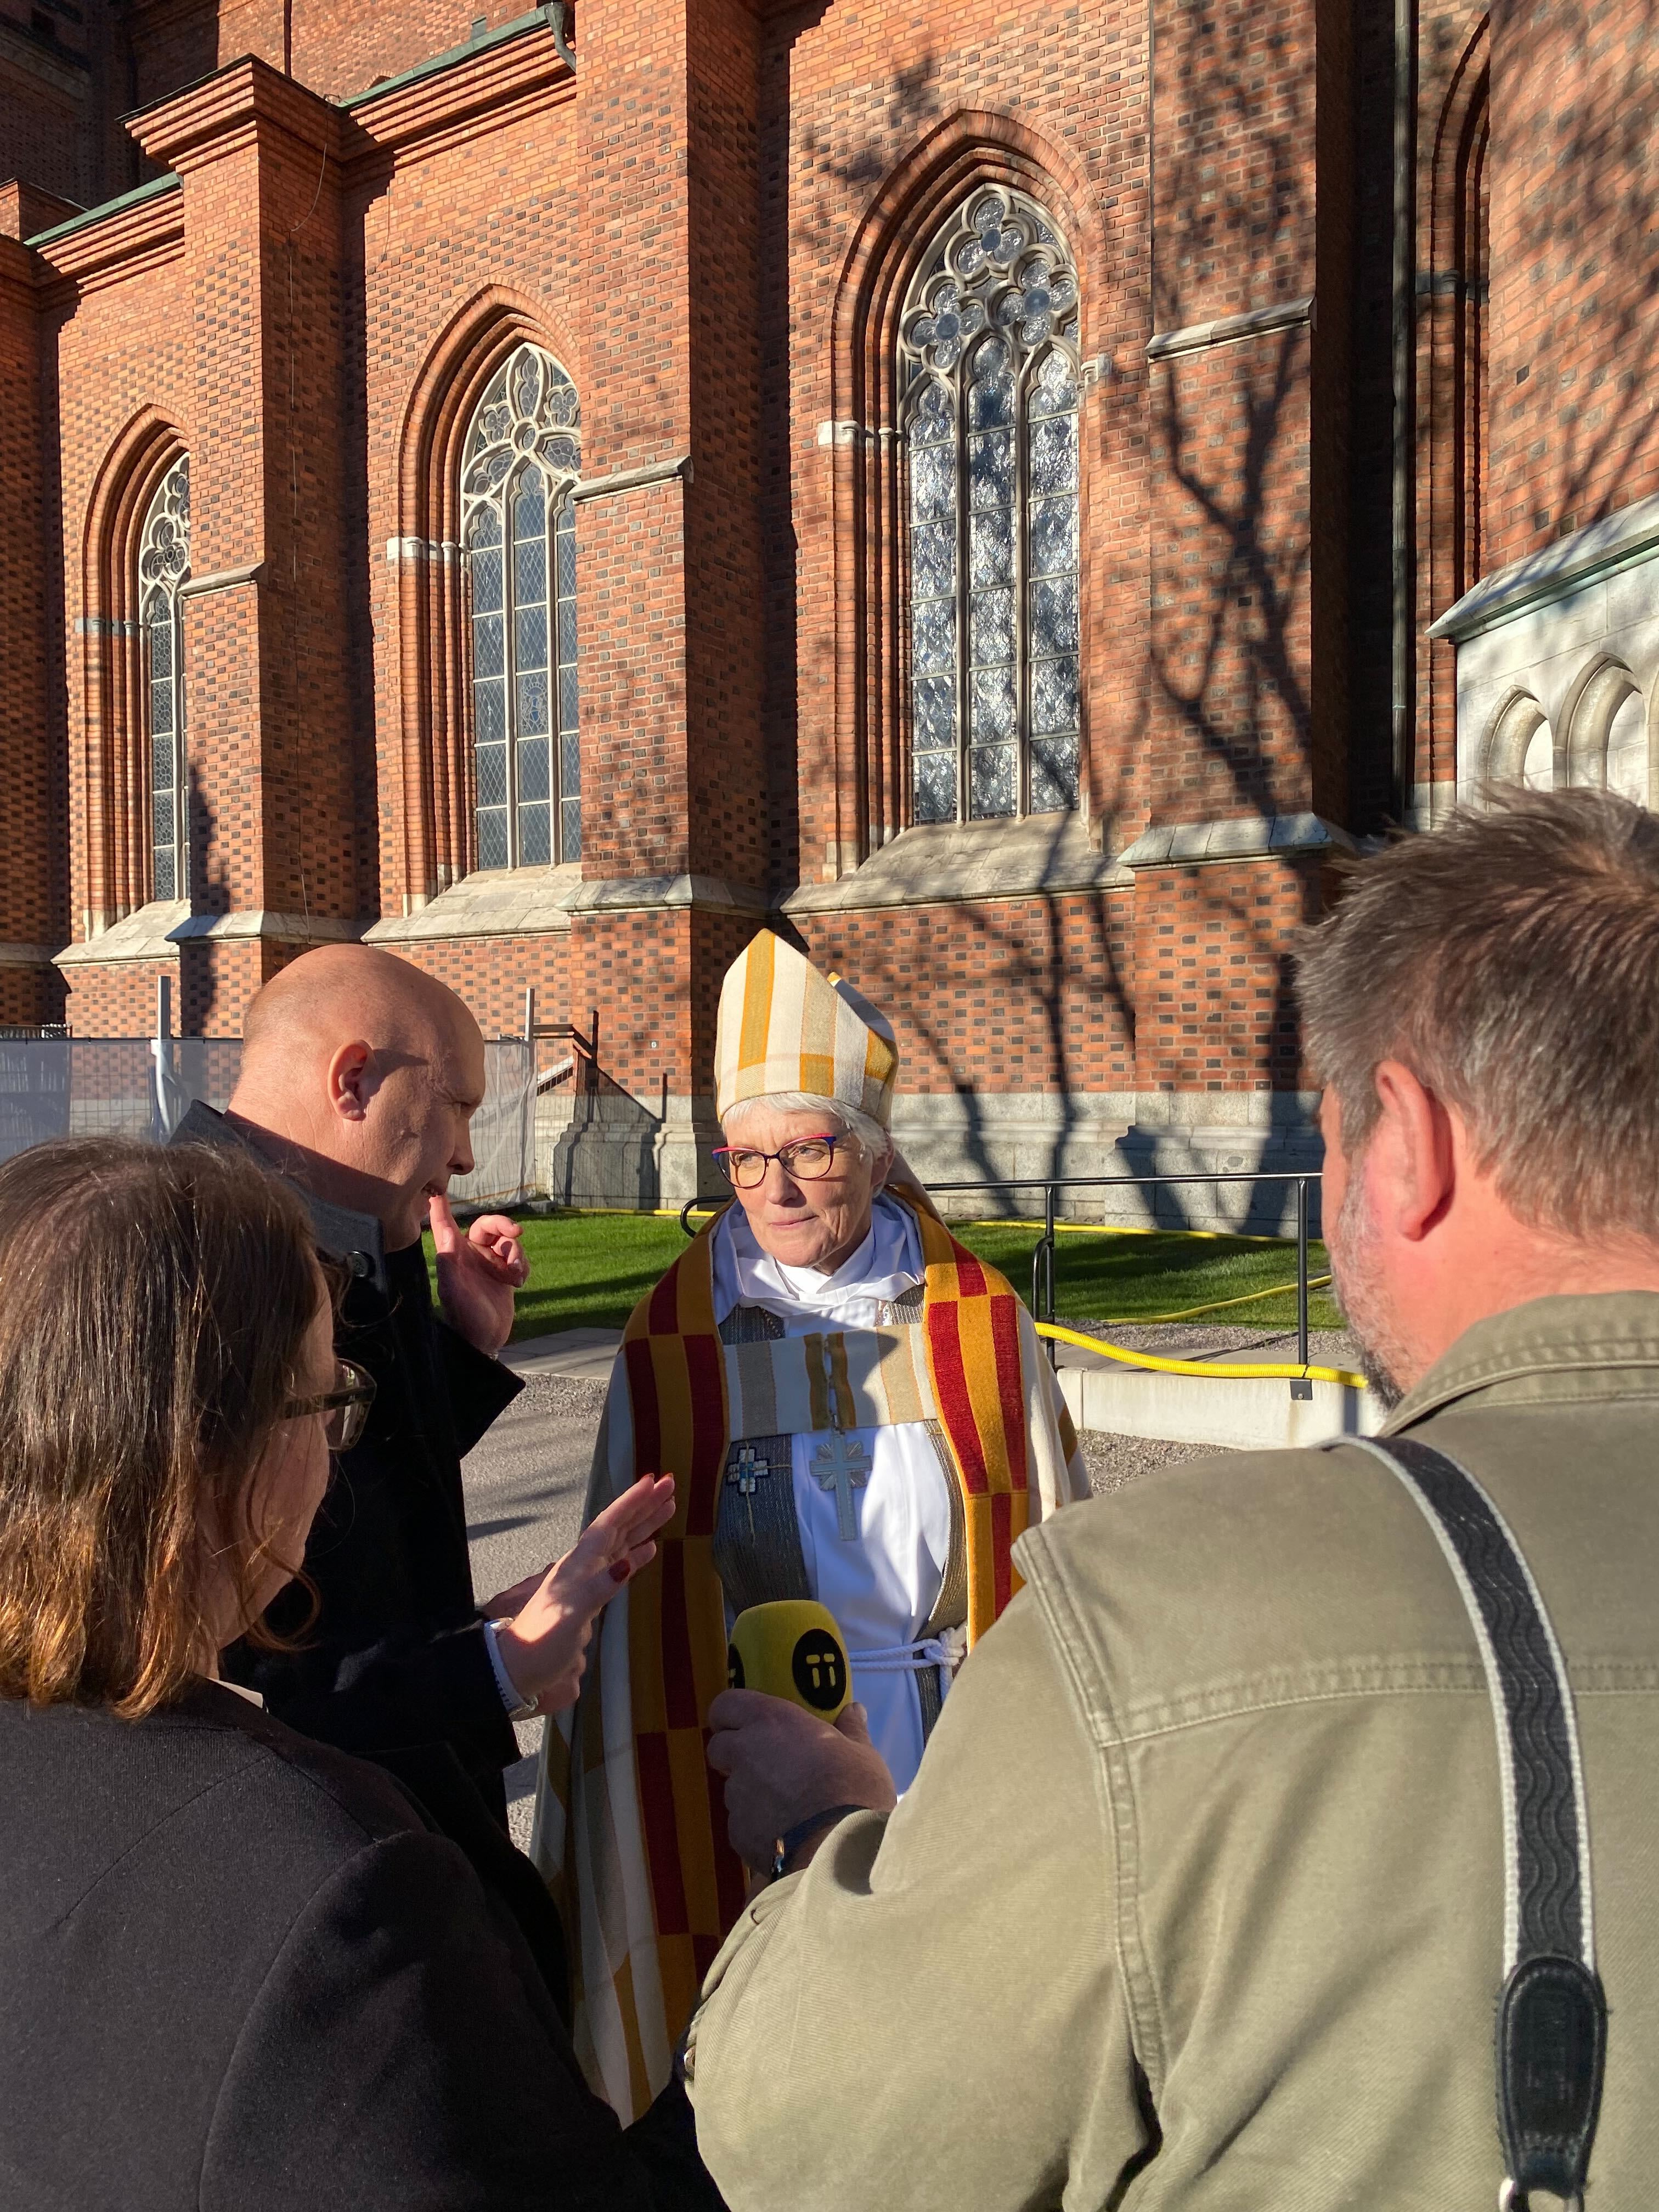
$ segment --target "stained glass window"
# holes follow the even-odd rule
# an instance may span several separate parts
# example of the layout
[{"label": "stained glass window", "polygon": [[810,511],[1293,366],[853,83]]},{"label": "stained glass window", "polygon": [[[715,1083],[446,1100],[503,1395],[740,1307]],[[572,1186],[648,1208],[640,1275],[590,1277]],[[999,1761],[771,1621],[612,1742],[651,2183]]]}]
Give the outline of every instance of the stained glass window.
[{"label": "stained glass window", "polygon": [[920,823],[1071,810],[1079,803],[1079,288],[1067,250],[1050,219],[1023,194],[990,187],[970,194],[937,236],[914,283],[901,326],[901,372],[908,469],[913,809]]},{"label": "stained glass window", "polygon": [[477,866],[483,868],[529,866],[580,858],[580,805],[574,489],[580,477],[580,413],[576,390],[564,370],[544,351],[526,342],[501,368],[481,398],[465,447],[462,470],[463,528],[471,577]]},{"label": "stained glass window", "polygon": [[148,744],[151,814],[152,897],[168,901],[189,896],[188,798],[185,755],[185,698],[179,590],[190,575],[189,458],[182,457],[170,469],[152,499],[141,535],[138,555],[138,600],[143,661],[143,718]]}]

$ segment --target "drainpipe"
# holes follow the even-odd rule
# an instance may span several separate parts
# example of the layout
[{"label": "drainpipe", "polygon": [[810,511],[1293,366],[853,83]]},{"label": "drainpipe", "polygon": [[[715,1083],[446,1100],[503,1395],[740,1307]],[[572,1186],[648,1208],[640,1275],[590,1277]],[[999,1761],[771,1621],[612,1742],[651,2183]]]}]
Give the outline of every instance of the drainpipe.
[{"label": "drainpipe", "polygon": [[556,51],[574,76],[577,69],[576,55],[569,45],[567,31],[567,10],[565,0],[545,0],[543,14],[554,39]]},{"label": "drainpipe", "polygon": [[1414,564],[1415,212],[1414,172],[1416,89],[1415,0],[1395,0],[1393,260],[1392,281],[1393,406],[1391,591],[1392,753],[1395,819],[1409,822],[1414,776]]}]

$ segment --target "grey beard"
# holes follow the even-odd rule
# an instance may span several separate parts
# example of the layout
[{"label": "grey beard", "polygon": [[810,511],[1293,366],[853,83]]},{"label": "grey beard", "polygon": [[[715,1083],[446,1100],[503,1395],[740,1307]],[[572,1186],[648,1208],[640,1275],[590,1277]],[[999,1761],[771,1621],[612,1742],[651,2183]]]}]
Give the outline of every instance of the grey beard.
[{"label": "grey beard", "polygon": [[1337,1298],[1359,1346],[1360,1368],[1385,1411],[1390,1411],[1405,1394],[1389,1361],[1390,1332],[1371,1265],[1372,1225],[1364,1208],[1361,1176],[1352,1174],[1337,1221],[1328,1236],[1328,1248]]}]

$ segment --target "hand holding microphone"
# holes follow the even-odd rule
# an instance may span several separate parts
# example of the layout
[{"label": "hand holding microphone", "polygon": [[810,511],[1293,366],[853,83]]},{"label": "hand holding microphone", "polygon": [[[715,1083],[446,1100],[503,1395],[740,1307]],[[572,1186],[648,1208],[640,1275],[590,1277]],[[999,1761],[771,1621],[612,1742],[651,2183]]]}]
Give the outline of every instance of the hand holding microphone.
[{"label": "hand holding microphone", "polygon": [[[890,1811],[897,1802],[890,1775],[870,1740],[863,1707],[850,1702],[850,1675],[844,1644],[832,1616],[820,1605],[802,1600],[754,1607],[739,1616],[732,1634],[731,1671],[734,1686],[714,1699],[709,1710],[709,1765],[726,1778],[724,1795],[732,1845],[746,1864],[760,1869],[772,1866],[778,1841],[819,1814],[846,1807]],[[791,1864],[804,1863],[822,1837],[812,1837],[792,1856]]]}]

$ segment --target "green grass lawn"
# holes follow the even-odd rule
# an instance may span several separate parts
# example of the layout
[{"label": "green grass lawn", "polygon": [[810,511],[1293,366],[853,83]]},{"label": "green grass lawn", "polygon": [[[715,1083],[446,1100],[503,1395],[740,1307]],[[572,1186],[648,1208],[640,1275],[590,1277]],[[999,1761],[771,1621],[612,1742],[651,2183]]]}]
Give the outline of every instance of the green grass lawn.
[{"label": "green grass lawn", "polygon": [[[1285,1284],[1283,1292],[1204,1318],[1273,1328],[1295,1326],[1294,1244],[1164,1232],[1085,1231],[1062,1228],[1058,1241],[1055,1304],[1059,1316],[1095,1321],[1142,1321]],[[572,1211],[549,1216],[520,1216],[532,1275],[517,1301],[516,1339],[584,1326],[621,1327],[636,1300],[649,1290],[686,1243],[674,1217]],[[1017,1224],[952,1224],[962,1243],[1007,1274],[1018,1291],[1029,1301],[1036,1228]],[[1342,1322],[1328,1291],[1315,1291],[1310,1304],[1313,1327],[1336,1328]],[[1316,1276],[1328,1272],[1324,1247],[1313,1245],[1310,1271]]]}]

